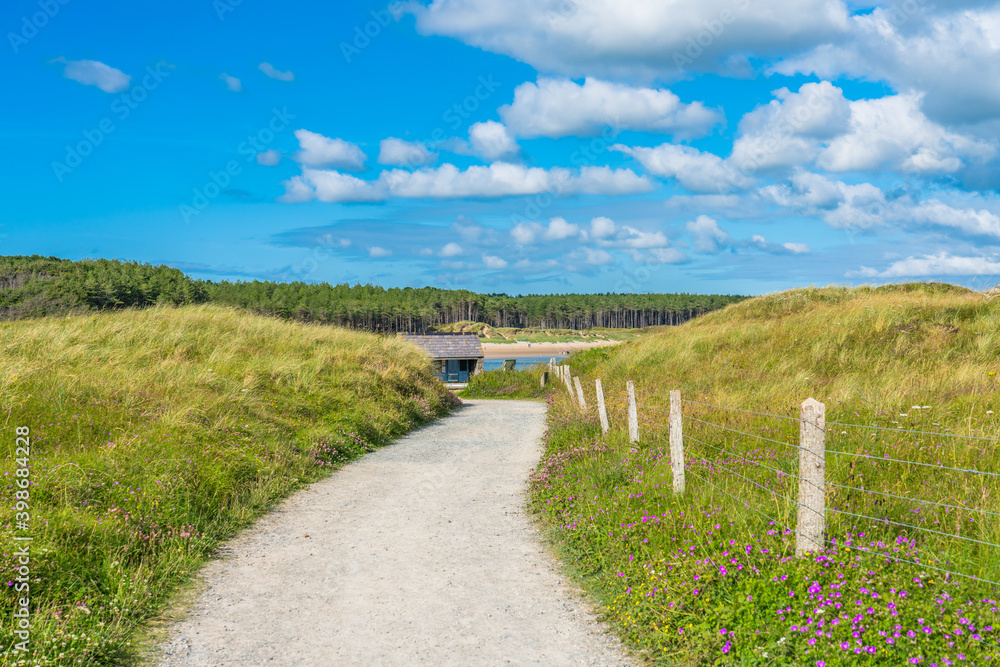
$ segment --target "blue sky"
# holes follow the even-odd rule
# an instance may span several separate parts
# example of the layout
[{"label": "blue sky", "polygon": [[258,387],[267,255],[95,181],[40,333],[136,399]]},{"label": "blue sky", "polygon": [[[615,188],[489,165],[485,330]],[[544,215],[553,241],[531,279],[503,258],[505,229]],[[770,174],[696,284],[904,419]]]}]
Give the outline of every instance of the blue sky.
[{"label": "blue sky", "polygon": [[843,0],[559,0],[263,3],[256,0],[184,0],[158,5],[54,0],[14,1],[3,7],[5,103],[0,133],[9,152],[2,168],[7,194],[0,238],[3,254],[46,254],[75,259],[105,257],[169,264],[200,278],[295,280],[445,287],[513,293],[635,291],[762,293],[799,286],[939,279],[985,289],[1000,282],[1000,3],[973,0],[874,2]]}]

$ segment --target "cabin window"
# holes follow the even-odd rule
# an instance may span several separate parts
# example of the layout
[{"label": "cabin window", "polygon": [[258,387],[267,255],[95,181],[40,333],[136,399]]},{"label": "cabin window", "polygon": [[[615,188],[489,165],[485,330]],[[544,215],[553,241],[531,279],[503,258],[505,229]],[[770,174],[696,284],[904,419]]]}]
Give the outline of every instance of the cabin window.
[{"label": "cabin window", "polygon": [[459,363],[459,370],[464,372],[469,370],[468,365],[468,360],[460,360]]}]

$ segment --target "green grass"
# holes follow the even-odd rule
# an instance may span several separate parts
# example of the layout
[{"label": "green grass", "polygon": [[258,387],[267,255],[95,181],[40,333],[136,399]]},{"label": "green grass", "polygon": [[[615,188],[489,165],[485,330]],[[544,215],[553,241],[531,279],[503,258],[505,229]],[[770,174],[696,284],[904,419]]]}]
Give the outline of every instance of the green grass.
[{"label": "green grass", "polygon": [[[30,428],[30,542],[31,660],[11,651],[16,640],[9,622],[0,626],[0,663],[15,665],[128,665],[137,659],[135,640],[143,627],[219,546],[291,492],[413,428],[447,413],[457,401],[434,377],[429,360],[402,341],[333,328],[290,323],[209,305],[0,323],[0,397],[9,455],[1,465],[8,501],[0,514],[3,561],[9,573],[16,567],[13,536],[18,535],[14,511],[15,427]],[[16,600],[7,576],[0,614],[11,620]]]},{"label": "green grass", "polygon": [[[532,502],[579,581],[592,592],[626,642],[655,664],[910,664],[915,658],[925,664],[1000,659],[996,587],[933,568],[1000,581],[1000,550],[970,540],[1000,544],[1000,522],[995,513],[999,478],[947,471],[942,466],[1000,473],[998,443],[864,428],[868,426],[1000,438],[996,377],[1000,369],[1000,304],[962,288],[935,284],[851,289],[806,289],[759,297],[615,348],[587,350],[567,360],[588,389],[588,404],[593,405],[593,378],[603,379],[613,430],[603,438],[594,414],[582,416],[563,391],[550,410],[545,456],[532,480]],[[795,418],[804,399],[811,396],[826,403],[828,421],[859,426],[827,425],[827,449],[846,453],[827,455],[827,492],[827,541],[823,552],[795,559],[794,542],[798,463],[797,445],[799,424],[789,420],[684,403],[687,491],[673,494],[666,430],[669,391],[676,389],[688,400]],[[624,384],[634,379],[639,402],[641,445],[630,445],[624,433]],[[925,467],[886,461],[886,457],[929,465]],[[874,518],[860,519],[831,509]]]},{"label": "green grass", "polygon": [[541,384],[541,376],[548,368],[542,364],[537,364],[529,368],[517,370],[494,370],[482,372],[472,376],[467,387],[458,394],[464,398],[544,399],[555,385],[556,380],[554,372],[549,374],[549,382],[544,388]]}]

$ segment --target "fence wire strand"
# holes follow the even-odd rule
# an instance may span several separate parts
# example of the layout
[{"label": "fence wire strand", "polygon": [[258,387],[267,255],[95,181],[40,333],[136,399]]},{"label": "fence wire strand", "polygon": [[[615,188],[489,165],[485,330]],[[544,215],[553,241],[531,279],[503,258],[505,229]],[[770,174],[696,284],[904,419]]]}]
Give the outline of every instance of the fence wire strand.
[{"label": "fence wire strand", "polygon": [[997,443],[1000,443],[1000,439],[987,437],[949,433],[920,431],[873,425],[852,424],[832,421],[827,421],[826,425],[833,425],[843,427],[849,427],[873,430],[879,430],[897,432],[912,434],[956,438],[978,440]]},{"label": "fence wire strand", "polygon": [[967,511],[982,514],[1000,517],[1000,513],[992,512],[976,508],[959,506],[927,500],[903,496],[867,489],[843,485],[827,481],[826,485],[847,490],[876,495],[925,504],[943,507],[963,511]]},{"label": "fence wire strand", "polygon": [[[824,538],[826,543],[843,552],[855,551],[933,571],[999,587],[999,582],[955,571],[855,545],[848,545]],[[1000,544],[883,518],[873,517],[828,507],[830,512],[884,525],[892,525],[974,543],[993,549],[1000,549]],[[999,473],[947,466],[874,455],[826,449],[827,453],[875,461],[882,461],[1000,478]],[[945,437],[990,442],[1000,442],[998,438],[924,431],[827,421],[824,426],[850,427],[909,434],[917,436]],[[888,497],[904,501],[993,516],[1000,516],[997,512],[949,504],[827,482],[831,487]],[[816,509],[784,495],[718,462],[695,456],[687,456],[687,461],[723,470],[788,503],[821,514]],[[755,508],[752,502],[733,494],[710,481],[705,474],[691,466],[685,466],[686,471],[707,485],[740,503],[757,514],[795,535],[800,534],[797,530]],[[647,438],[664,443],[669,443],[663,434],[669,431],[669,426],[645,415],[643,409],[669,414],[669,410],[643,403],[637,412],[640,422],[649,432]],[[697,443],[732,458],[736,458],[786,477],[809,482],[818,488],[815,483],[795,475],[750,459],[738,453],[711,444],[686,433],[683,440]],[[802,451],[808,451],[797,445],[764,436],[735,429],[685,413],[684,418],[740,435]],[[801,423],[812,423],[799,418],[718,405],[690,399],[682,399],[683,403]],[[643,395],[669,400],[668,396],[642,392]],[[981,639],[983,643],[1000,648],[1000,644]]]},{"label": "fence wire strand", "polygon": [[835,513],[876,522],[882,524],[889,524],[923,531],[951,538],[972,542],[991,547],[1000,548],[1000,545],[959,535],[953,534],[900,522],[885,518],[877,518],[853,513],[827,506],[827,510]]}]

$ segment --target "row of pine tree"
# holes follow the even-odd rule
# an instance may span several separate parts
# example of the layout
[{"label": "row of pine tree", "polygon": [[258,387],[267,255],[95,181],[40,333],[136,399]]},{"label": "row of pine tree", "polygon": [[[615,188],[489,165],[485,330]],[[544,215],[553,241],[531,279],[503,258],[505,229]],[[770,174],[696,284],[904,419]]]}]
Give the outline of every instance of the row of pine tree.
[{"label": "row of pine tree", "polygon": [[34,255],[0,257],[0,317],[8,319],[77,313],[93,310],[213,302],[280,317],[374,331],[422,331],[461,321],[476,321],[499,327],[581,329],[593,327],[626,328],[679,324],[693,317],[746,298],[732,295],[665,294],[568,294],[515,296],[433,288],[387,288],[369,285],[258,281],[240,282],[195,280],[171,267],[113,260],[74,261]]}]

